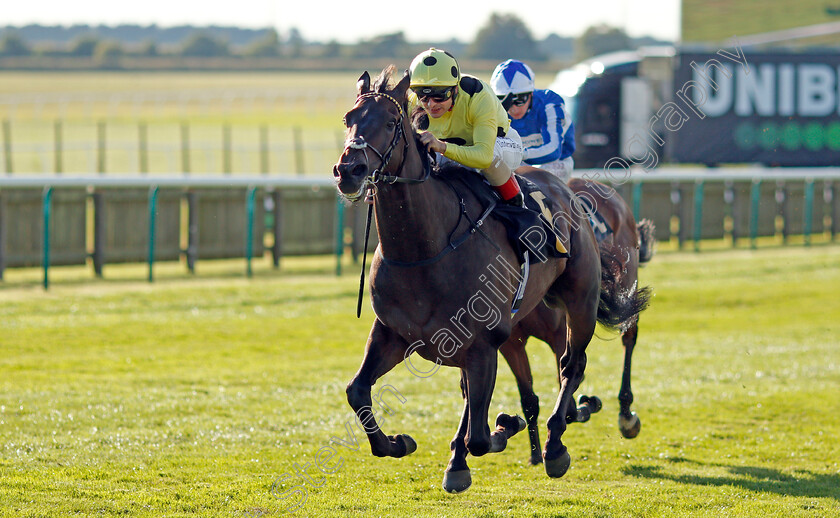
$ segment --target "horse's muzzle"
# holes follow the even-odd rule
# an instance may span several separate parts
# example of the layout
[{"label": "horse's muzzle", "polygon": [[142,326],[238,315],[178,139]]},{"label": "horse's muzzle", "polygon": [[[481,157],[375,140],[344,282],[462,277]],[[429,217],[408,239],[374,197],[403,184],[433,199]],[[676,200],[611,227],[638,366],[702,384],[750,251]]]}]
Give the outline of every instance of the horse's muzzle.
[{"label": "horse's muzzle", "polygon": [[341,162],[334,165],[333,172],[337,187],[340,192],[349,199],[354,201],[362,195],[368,173],[368,166],[364,163],[343,163]]}]

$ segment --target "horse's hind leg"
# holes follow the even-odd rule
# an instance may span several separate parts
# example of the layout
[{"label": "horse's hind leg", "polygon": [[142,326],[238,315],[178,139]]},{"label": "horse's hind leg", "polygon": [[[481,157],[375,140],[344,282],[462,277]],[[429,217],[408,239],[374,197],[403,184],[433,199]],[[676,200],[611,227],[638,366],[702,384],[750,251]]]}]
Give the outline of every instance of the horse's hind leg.
[{"label": "horse's hind leg", "polygon": [[515,377],[520,395],[521,404],[528,429],[529,439],[531,447],[530,464],[535,465],[542,463],[542,458],[540,442],[538,421],[539,413],[539,399],[533,389],[533,380],[529,362],[525,347],[526,335],[516,326],[508,341],[501,347],[500,351],[510,367]]},{"label": "horse's hind leg", "polygon": [[416,451],[416,443],[409,435],[386,436],[378,426],[372,409],[371,388],[379,378],[403,361],[407,345],[403,339],[398,336],[378,320],[376,320],[371,331],[362,363],[354,378],[348,385],[346,390],[349,404],[364,427],[370,443],[372,454],[378,456],[402,457]]},{"label": "horse's hind leg", "polygon": [[621,432],[624,437],[630,439],[634,438],[639,434],[641,426],[640,418],[630,409],[634,399],[631,387],[631,371],[632,357],[637,338],[638,330],[638,320],[621,335],[624,350],[624,361],[621,385],[620,391],[618,397],[620,403],[619,422],[619,427]]},{"label": "horse's hind leg", "polygon": [[598,296],[597,292],[587,297],[565,297],[572,302],[567,305],[567,347],[560,361],[560,392],[551,416],[548,420],[548,436],[543,454],[546,473],[552,477],[562,477],[569,468],[571,459],[566,447],[562,443],[561,438],[567,427],[567,416],[575,414],[574,393],[582,380],[586,364],[586,348],[594,332]]}]

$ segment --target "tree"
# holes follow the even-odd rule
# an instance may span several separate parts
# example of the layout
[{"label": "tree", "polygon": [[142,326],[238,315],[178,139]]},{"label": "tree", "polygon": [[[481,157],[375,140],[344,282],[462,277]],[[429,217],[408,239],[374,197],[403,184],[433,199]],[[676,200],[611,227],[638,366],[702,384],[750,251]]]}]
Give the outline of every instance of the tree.
[{"label": "tree", "polygon": [[336,58],[341,56],[342,45],[335,40],[331,40],[323,46],[319,56],[323,58]]},{"label": "tree", "polygon": [[628,50],[633,48],[631,40],[627,34],[621,29],[612,27],[603,24],[588,28],[575,42],[575,55],[578,60],[583,60],[601,54],[622,50]]},{"label": "tree", "polygon": [[71,43],[69,54],[70,56],[79,57],[92,57],[97,46],[100,42],[99,38],[92,34],[88,34],[80,36]]},{"label": "tree", "polygon": [[244,54],[248,56],[259,57],[276,57],[280,56],[281,52],[280,42],[277,30],[271,29],[262,37],[256,40],[245,49]]},{"label": "tree", "polygon": [[99,68],[110,69],[120,68],[120,61],[125,52],[119,43],[112,41],[103,41],[98,44],[94,52],[93,58]]},{"label": "tree", "polygon": [[367,58],[371,58],[412,57],[411,49],[406,40],[403,32],[388,34],[377,36],[370,40],[363,41],[355,45],[353,51],[354,57]]},{"label": "tree", "polygon": [[293,27],[289,32],[288,42],[288,46],[290,50],[290,56],[294,58],[302,57],[303,52],[303,48],[305,44],[305,41],[298,29]]},{"label": "tree", "polygon": [[27,44],[17,32],[13,31],[6,31],[0,43],[0,56],[27,56],[31,54],[31,50]]},{"label": "tree", "polygon": [[227,43],[218,39],[214,38],[208,34],[203,32],[198,32],[190,36],[184,44],[182,48],[181,54],[186,57],[215,57],[226,56],[230,54]]},{"label": "tree", "polygon": [[480,29],[474,41],[468,48],[466,53],[467,57],[482,59],[502,60],[513,58],[524,60],[543,60],[544,58],[538,50],[530,31],[521,19],[512,14],[501,14],[493,13],[486,24]]},{"label": "tree", "polygon": [[152,40],[148,40],[143,43],[138,52],[138,55],[146,57],[154,57],[159,56],[160,53],[156,42]]}]

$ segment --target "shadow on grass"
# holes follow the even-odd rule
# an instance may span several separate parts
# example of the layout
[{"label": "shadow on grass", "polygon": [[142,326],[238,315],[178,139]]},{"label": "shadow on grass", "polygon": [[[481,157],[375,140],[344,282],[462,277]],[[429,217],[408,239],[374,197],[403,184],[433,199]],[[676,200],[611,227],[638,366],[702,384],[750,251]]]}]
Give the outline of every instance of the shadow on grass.
[{"label": "shadow on grass", "polygon": [[817,498],[832,498],[840,501],[840,475],[815,473],[798,469],[795,476],[783,473],[775,469],[751,466],[735,466],[711,463],[705,463],[678,457],[669,460],[673,463],[687,463],[702,467],[723,468],[729,472],[730,476],[716,476],[667,473],[661,466],[632,465],[623,469],[625,475],[650,479],[669,480],[677,483],[704,486],[733,486],[756,492],[773,493],[786,496]]}]

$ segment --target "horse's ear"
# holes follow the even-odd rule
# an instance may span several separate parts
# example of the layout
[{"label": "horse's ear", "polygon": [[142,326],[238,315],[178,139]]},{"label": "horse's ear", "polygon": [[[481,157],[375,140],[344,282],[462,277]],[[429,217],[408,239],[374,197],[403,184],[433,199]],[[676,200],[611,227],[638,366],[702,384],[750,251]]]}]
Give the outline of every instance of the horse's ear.
[{"label": "horse's ear", "polygon": [[406,70],[403,77],[396,86],[394,90],[400,96],[398,97],[403,97],[406,93],[408,89],[410,82],[410,71]]},{"label": "horse's ear", "polygon": [[360,77],[357,82],[357,89],[358,95],[362,95],[370,91],[370,76],[366,70]]}]

